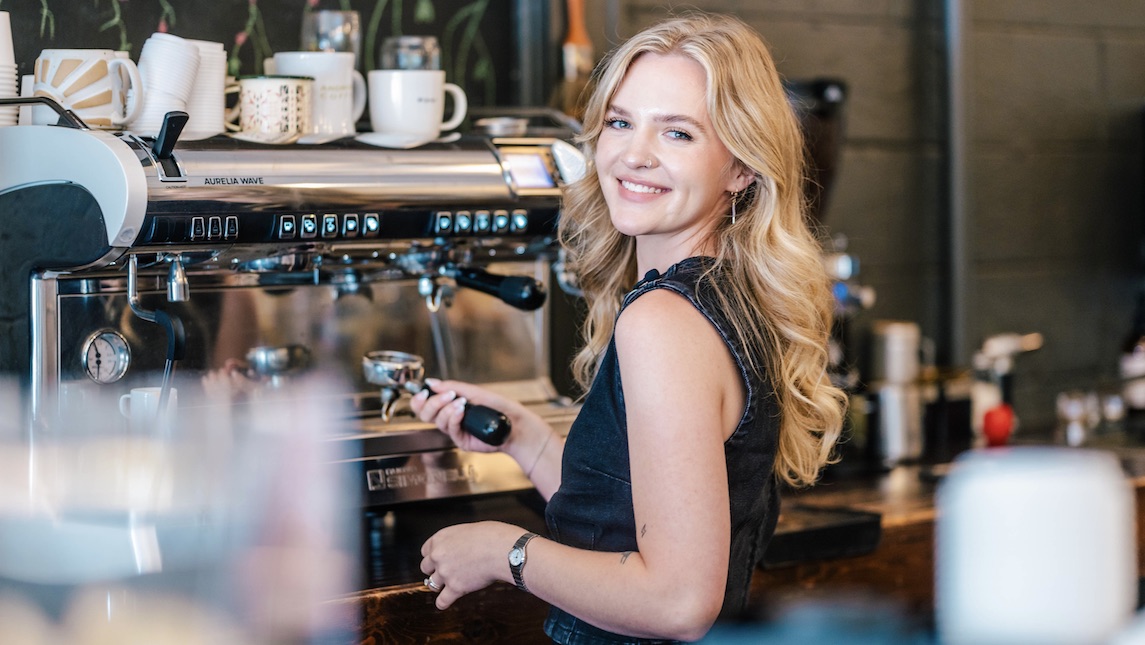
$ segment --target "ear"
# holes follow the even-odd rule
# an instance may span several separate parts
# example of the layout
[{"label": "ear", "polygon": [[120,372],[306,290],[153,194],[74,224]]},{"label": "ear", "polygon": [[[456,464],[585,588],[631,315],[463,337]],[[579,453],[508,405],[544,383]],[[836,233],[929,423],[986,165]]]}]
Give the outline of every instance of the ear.
[{"label": "ear", "polygon": [[756,179],[755,173],[749,168],[741,162],[736,161],[727,185],[728,192],[737,193],[745,189],[753,183]]}]

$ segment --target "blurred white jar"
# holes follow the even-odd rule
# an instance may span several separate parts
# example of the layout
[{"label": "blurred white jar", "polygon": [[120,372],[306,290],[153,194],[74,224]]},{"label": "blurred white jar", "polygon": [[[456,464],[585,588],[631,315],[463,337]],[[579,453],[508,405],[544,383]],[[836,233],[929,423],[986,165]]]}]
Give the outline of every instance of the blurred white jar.
[{"label": "blurred white jar", "polygon": [[936,605],[939,636],[943,644],[1007,645],[1105,642],[1124,627],[1133,614],[1137,598],[1137,579],[1134,494],[1116,458],[1107,452],[1051,447],[1020,447],[963,453],[939,489],[937,498],[936,555]]}]

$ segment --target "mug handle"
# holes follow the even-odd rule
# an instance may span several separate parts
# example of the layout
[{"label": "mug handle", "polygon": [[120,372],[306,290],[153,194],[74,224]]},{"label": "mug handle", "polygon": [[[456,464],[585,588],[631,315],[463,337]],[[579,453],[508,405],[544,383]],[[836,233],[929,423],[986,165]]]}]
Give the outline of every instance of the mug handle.
[{"label": "mug handle", "polygon": [[362,74],[356,70],[352,70],[353,96],[353,106],[352,110],[353,116],[353,122],[355,126],[361,118],[365,109],[368,92],[365,80]]},{"label": "mug handle", "polygon": [[[239,131],[241,127],[237,122],[241,115],[241,95],[240,100],[236,102],[234,106],[225,108],[224,113],[224,118],[226,129],[233,132]],[[240,92],[240,84],[232,77],[228,77],[228,81],[224,90],[224,94],[228,94]]]},{"label": "mug handle", "polygon": [[130,418],[130,407],[131,393],[121,395],[119,402],[119,409],[122,415],[126,417]]},{"label": "mug handle", "polygon": [[441,124],[441,130],[452,130],[459,126],[464,119],[467,113],[467,100],[465,92],[455,84],[446,82],[444,85],[444,90],[453,96],[454,102],[453,114],[450,119]]},{"label": "mug handle", "polygon": [[[119,127],[126,126],[136,118],[143,103],[144,91],[139,70],[132,60],[124,58],[114,58],[108,61],[109,73],[119,74],[118,68],[125,68],[130,82],[130,86],[134,93],[133,100],[122,120],[113,119],[112,124]],[[126,89],[123,94],[126,98]]]}]

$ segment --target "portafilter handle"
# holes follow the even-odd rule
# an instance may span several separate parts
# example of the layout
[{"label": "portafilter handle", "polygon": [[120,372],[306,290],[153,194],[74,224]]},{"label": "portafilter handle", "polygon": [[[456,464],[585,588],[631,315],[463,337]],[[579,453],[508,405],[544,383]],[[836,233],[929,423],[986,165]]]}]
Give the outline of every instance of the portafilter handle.
[{"label": "portafilter handle", "polygon": [[544,304],[547,295],[543,286],[533,278],[521,275],[496,275],[475,267],[459,266],[448,273],[460,286],[477,290],[489,294],[518,309],[529,311],[536,310]]},{"label": "portafilter handle", "polygon": [[[389,420],[393,408],[403,391],[415,395],[424,390],[436,395],[434,390],[424,383],[424,361],[420,356],[403,352],[382,350],[370,352],[362,358],[364,375],[367,381],[381,387],[383,420]],[[461,425],[466,432],[490,445],[500,446],[511,432],[511,423],[505,415],[491,407],[466,403],[464,410]]]}]

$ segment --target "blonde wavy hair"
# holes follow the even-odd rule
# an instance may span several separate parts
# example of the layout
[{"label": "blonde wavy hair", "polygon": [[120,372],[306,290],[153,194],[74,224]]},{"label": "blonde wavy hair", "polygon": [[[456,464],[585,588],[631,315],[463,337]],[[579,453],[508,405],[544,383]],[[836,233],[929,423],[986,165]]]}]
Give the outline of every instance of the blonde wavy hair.
[{"label": "blonde wavy hair", "polygon": [[726,308],[754,369],[774,383],[782,415],[775,475],[795,487],[812,484],[830,460],[841,429],[846,400],[844,393],[829,382],[827,349],[833,305],[829,281],[822,264],[821,248],[805,219],[803,138],[771,55],[759,35],[737,18],[693,12],[646,29],[610,53],[594,73],[594,90],[586,106],[584,131],[577,139],[589,158],[587,175],[566,188],[559,235],[567,254],[566,263],[575,274],[588,302],[588,315],[582,331],[585,345],[572,362],[577,382],[587,390],[611,337],[622,299],[636,281],[635,240],[614,229],[596,172],[594,154],[612,98],[634,59],[646,53],[685,55],[703,66],[708,80],[707,108],[718,136],[737,161],[753,171],[756,179],[745,192],[733,197],[737,214],[734,223],[730,215],[714,227],[710,243],[719,267],[731,273],[730,281],[706,281]]}]

